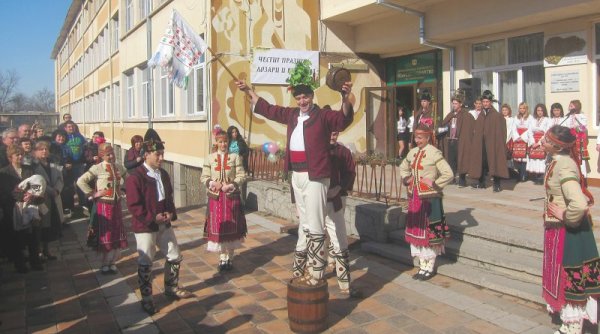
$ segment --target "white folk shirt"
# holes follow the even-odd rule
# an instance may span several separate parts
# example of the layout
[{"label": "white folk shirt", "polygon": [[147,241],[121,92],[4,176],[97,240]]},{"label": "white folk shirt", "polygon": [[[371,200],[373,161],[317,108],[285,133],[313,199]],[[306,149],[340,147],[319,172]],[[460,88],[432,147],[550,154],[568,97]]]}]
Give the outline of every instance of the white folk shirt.
[{"label": "white folk shirt", "polygon": [[155,170],[153,169],[148,165],[144,162],[144,167],[148,170],[147,175],[155,179],[156,180],[157,190],[158,195],[157,193],[158,200],[159,202],[165,199],[165,191],[164,186],[162,181],[160,169]]},{"label": "white folk shirt", "polygon": [[298,117],[298,123],[292,133],[290,137],[290,151],[305,151],[305,144],[304,139],[303,124],[309,117],[308,113],[300,113]]}]

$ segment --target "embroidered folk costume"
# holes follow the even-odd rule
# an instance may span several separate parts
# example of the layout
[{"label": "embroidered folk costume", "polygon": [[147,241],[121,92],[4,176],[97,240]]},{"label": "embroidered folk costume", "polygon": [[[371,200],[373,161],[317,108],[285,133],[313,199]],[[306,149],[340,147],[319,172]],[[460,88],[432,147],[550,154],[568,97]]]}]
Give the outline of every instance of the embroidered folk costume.
[{"label": "embroidered folk costume", "polygon": [[202,170],[201,181],[208,190],[208,211],[204,228],[204,235],[208,240],[207,251],[220,253],[219,270],[230,270],[235,249],[241,247],[241,242],[247,234],[247,226],[240,199],[240,188],[245,179],[245,172],[242,159],[238,154],[228,152],[228,134],[221,130],[215,137],[218,150],[208,156]]},{"label": "embroidered folk costume", "polygon": [[545,136],[545,147],[554,147],[554,152],[547,150],[551,156],[546,172],[544,185],[546,191],[544,213],[544,228],[543,283],[543,297],[550,313],[559,312],[563,324],[557,333],[581,333],[582,323],[585,318],[596,324],[597,297],[600,293],[600,261],[591,225],[588,205],[593,204],[593,199],[583,183],[579,167],[573,158],[577,155],[574,145],[574,135],[570,138],[560,137],[557,130],[561,128],[568,133],[564,127],[557,126],[550,129]]},{"label": "embroidered folk costume", "polygon": [[415,138],[418,146],[412,149],[400,166],[400,173],[404,184],[408,186],[409,203],[405,233],[405,239],[410,244],[412,257],[419,257],[420,270],[413,278],[423,280],[429,280],[435,273],[434,267],[436,257],[444,252],[445,239],[449,237],[449,230],[446,223],[442,200],[443,188],[451,182],[454,176],[450,166],[443,157],[441,151],[425,141],[419,146],[419,136],[431,136],[432,132],[425,126],[420,126],[415,131]]},{"label": "embroidered folk costume", "polygon": [[[123,224],[121,206],[121,201],[124,196],[121,190],[126,172],[122,166],[114,163],[114,152],[112,147],[108,143],[99,144],[98,155],[103,161],[90,167],[77,181],[77,185],[88,199],[94,202],[95,211],[91,212],[96,216],[89,218],[97,223],[97,242],[96,251],[103,253],[102,274],[117,272],[115,264],[119,257],[119,250],[128,246],[125,228]],[[89,185],[94,182],[94,189]]]},{"label": "embroidered folk costume", "polygon": [[527,172],[531,174],[542,174],[545,172],[546,164],[546,154],[540,142],[549,128],[551,124],[550,118],[544,116],[540,117],[530,117],[528,129],[528,143],[529,149],[526,167]]},{"label": "embroidered folk costume", "polygon": [[144,137],[144,163],[130,172],[129,176],[126,180],[127,207],[132,216],[131,226],[135,235],[138,254],[138,280],[142,297],[141,305],[143,310],[149,314],[153,314],[157,312],[152,299],[152,266],[157,246],[166,258],[164,269],[164,292],[167,297],[178,299],[192,297],[190,292],[178,286],[180,266],[183,258],[174,232],[170,222],[177,220],[177,215],[173,198],[173,191],[168,173],[160,167],[164,156],[164,145],[157,133],[152,129],[148,129]]},{"label": "embroidered folk costume", "polygon": [[[342,97],[341,111],[322,109],[313,103],[315,83],[309,61],[297,63],[290,76],[291,89],[298,106],[293,108],[273,105],[261,98],[242,81],[237,82],[238,87],[249,95],[254,106],[254,112],[279,123],[287,125],[287,142],[284,169],[292,172],[291,182],[300,218],[300,227],[305,233],[300,233],[294,257],[293,276],[300,278],[303,283],[313,286],[319,284],[323,277],[327,265],[324,228],[325,223],[327,192],[330,183],[331,163],[329,157],[330,134],[334,131],[342,131],[353,122],[353,107],[349,97],[352,85],[351,81],[344,83],[341,89]],[[306,79],[298,81],[298,77]]]},{"label": "embroidered folk costume", "polygon": [[344,216],[346,205],[346,200],[348,193],[352,191],[356,175],[355,164],[350,150],[337,142],[338,132],[332,132],[331,139],[330,157],[332,170],[331,171],[330,184],[327,196],[327,215],[325,221],[326,230],[330,240],[329,247],[329,255],[328,262],[334,266],[341,292],[350,296],[358,294],[356,290],[350,290],[350,268],[346,224]]}]

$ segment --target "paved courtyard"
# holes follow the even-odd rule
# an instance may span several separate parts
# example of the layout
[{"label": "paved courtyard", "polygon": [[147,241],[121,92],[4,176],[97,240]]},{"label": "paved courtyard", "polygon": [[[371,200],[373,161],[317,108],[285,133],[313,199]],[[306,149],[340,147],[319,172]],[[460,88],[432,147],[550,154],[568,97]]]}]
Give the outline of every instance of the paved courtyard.
[{"label": "paved courtyard", "polygon": [[[192,291],[196,297],[173,302],[162,295],[162,258],[155,260],[154,299],[161,312],[150,317],[141,311],[137,286],[135,242],[133,235],[129,235],[129,247],[118,264],[119,273],[108,277],[98,273],[99,257],[85,246],[86,221],[82,220],[69,222],[61,242],[53,244],[53,251],[60,259],[47,263],[45,271],[18,274],[6,263],[1,264],[0,309],[0,333],[284,333],[290,332],[287,318],[286,295],[295,236],[279,232],[285,221],[255,213],[247,214],[249,233],[244,248],[239,251],[234,261],[234,270],[224,274],[217,273],[217,256],[206,252],[202,232],[205,207],[180,210],[179,219],[174,226],[185,256],[181,271],[181,283]],[[329,333],[551,333],[556,328],[542,306],[490,291],[439,275],[427,282],[418,282],[411,279],[415,269],[371,255],[363,254],[357,246],[352,251],[352,273],[355,286],[363,291],[364,299],[341,299],[335,278],[329,273]]]}]

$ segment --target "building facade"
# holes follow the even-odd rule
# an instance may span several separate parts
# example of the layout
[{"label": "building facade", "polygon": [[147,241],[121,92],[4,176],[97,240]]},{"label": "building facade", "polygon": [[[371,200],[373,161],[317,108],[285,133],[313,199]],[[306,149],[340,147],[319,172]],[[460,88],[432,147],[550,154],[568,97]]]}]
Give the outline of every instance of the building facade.
[{"label": "building facade", "polygon": [[[340,107],[340,96],[325,85],[326,72],[332,67],[344,67],[351,70],[356,113],[354,122],[339,138],[357,153],[375,153],[394,158],[396,150],[395,131],[396,109],[400,104],[410,110],[417,106],[417,97],[424,89],[432,92],[436,112],[440,118],[449,111],[451,93],[460,86],[474,96],[486,89],[492,90],[500,102],[510,104],[515,110],[520,101],[530,104],[560,102],[566,109],[570,100],[580,99],[589,122],[592,181],[599,179],[595,138],[600,126],[600,7],[597,0],[535,0],[523,5],[522,1],[487,2],[470,0],[427,0],[418,2],[406,0],[211,0],[73,0],[52,54],[55,61],[57,111],[71,114],[86,136],[97,130],[104,131],[110,141],[123,150],[129,148],[131,136],[144,133],[150,125],[157,130],[166,143],[167,166],[173,172],[178,205],[195,204],[202,200],[198,185],[200,167],[211,146],[211,129],[217,124],[224,128],[233,125],[238,127],[251,146],[259,146],[268,141],[285,141],[285,127],[253,115],[245,95],[237,90],[228,71],[209,51],[192,73],[186,90],[174,87],[161,69],[148,69],[147,62],[164,32],[172,11],[176,9],[238,78],[251,82],[252,62],[265,50],[280,49],[319,52],[318,76],[322,86],[314,92],[317,104]],[[255,84],[256,92],[271,102],[283,105],[295,105],[285,85]]]}]

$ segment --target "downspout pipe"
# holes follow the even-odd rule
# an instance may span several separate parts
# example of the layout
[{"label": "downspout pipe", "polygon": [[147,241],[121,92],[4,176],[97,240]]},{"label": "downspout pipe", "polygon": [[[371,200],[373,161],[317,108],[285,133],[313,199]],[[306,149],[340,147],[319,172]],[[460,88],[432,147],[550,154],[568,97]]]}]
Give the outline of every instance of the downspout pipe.
[{"label": "downspout pipe", "polygon": [[387,7],[406,14],[417,16],[419,17],[419,41],[420,45],[422,45],[438,49],[447,50],[449,51],[449,64],[450,68],[449,72],[450,78],[450,92],[455,92],[455,48],[451,46],[435,43],[428,41],[425,36],[425,13],[421,12],[393,3],[388,2],[385,0],[376,0],[376,4]]}]

